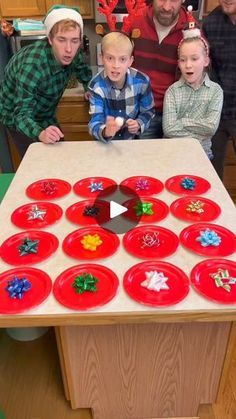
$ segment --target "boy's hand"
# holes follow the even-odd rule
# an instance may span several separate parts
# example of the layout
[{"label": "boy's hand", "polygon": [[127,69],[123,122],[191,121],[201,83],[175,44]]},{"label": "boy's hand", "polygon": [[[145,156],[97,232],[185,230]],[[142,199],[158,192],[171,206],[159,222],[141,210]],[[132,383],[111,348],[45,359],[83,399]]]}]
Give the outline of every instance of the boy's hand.
[{"label": "boy's hand", "polygon": [[120,127],[117,124],[114,117],[110,116],[107,116],[106,121],[106,126],[103,132],[104,132],[104,137],[114,137],[117,131],[119,131]]},{"label": "boy's hand", "polygon": [[126,122],[127,127],[129,132],[132,134],[137,134],[140,130],[140,125],[137,121],[132,119],[128,119]]},{"label": "boy's hand", "polygon": [[51,125],[41,132],[38,137],[40,141],[46,144],[49,144],[54,143],[60,141],[60,139],[64,137],[64,135],[60,129],[56,126]]}]

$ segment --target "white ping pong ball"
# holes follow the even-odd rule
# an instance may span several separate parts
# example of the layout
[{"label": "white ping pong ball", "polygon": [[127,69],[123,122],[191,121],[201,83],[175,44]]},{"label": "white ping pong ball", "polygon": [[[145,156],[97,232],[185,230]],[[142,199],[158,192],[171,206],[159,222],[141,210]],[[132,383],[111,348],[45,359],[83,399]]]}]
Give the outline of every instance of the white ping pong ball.
[{"label": "white ping pong ball", "polygon": [[124,118],[120,117],[116,117],[115,120],[116,123],[118,127],[122,127],[124,123]]}]

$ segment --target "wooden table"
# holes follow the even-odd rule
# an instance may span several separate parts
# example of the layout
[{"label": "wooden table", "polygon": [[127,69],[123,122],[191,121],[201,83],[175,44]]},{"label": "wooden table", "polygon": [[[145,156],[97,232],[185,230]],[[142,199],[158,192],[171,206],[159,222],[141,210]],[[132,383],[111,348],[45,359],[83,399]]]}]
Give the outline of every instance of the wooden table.
[{"label": "wooden table", "polygon": [[[191,288],[187,298],[172,307],[154,308],[139,304],[127,296],[122,286],[122,278],[127,269],[142,260],[126,253],[122,245],[112,257],[97,262],[112,269],[120,280],[119,292],[112,301],[98,309],[86,312],[80,312],[68,309],[58,303],[52,294],[39,306],[22,314],[12,315],[0,315],[0,327],[55,326],[66,397],[71,401],[72,408],[93,408],[94,419],[127,419],[186,416],[196,416],[200,405],[215,402],[223,366],[227,361],[226,352],[232,327],[236,318],[236,306],[218,304],[204,298]],[[26,154],[0,207],[0,217],[1,221],[0,242],[19,231],[10,221],[10,216],[15,208],[31,201],[25,194],[26,187],[34,181],[45,178],[61,178],[73,184],[80,179],[90,176],[107,176],[119,182],[132,175],[146,175],[155,177],[163,181],[172,176],[179,174],[197,175],[206,178],[211,184],[211,189],[204,195],[220,204],[222,211],[216,223],[235,231],[235,208],[229,196],[197,141],[189,139],[170,140],[147,140],[114,142],[108,145],[97,142],[67,142],[54,145],[33,144]],[[34,266],[47,272],[53,281],[64,270],[81,262],[67,257],[60,247],[65,236],[78,228],[63,217],[60,221],[46,229],[56,235],[61,243],[57,252],[48,259]],[[180,246],[176,252],[164,260],[183,269],[189,275],[192,267],[205,258],[188,251]],[[159,223],[179,234],[188,224],[170,215]],[[72,192],[66,196],[56,201],[64,210],[72,204],[82,199]],[[179,197],[164,190],[157,196],[169,204]],[[12,267],[1,260],[0,265],[2,272]],[[227,259],[235,260],[235,253]]]}]

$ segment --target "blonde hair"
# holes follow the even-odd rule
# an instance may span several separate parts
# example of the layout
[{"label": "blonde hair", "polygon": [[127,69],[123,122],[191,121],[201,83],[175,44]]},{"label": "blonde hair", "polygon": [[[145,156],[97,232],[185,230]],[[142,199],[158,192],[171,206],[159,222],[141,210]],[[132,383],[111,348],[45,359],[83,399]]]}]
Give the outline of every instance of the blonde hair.
[{"label": "blonde hair", "polygon": [[118,45],[119,49],[126,49],[130,56],[132,56],[133,52],[134,45],[131,39],[125,34],[121,32],[116,31],[106,34],[102,39],[101,45],[101,49],[102,53],[104,53],[108,47],[113,46],[111,47]]},{"label": "blonde hair", "polygon": [[187,43],[196,42],[196,41],[201,42],[204,51],[207,57],[209,57],[209,45],[205,38],[204,38],[201,36],[195,36],[193,37],[189,37],[183,38],[180,42],[178,46],[178,58],[180,55],[180,50],[182,46],[183,45]]},{"label": "blonde hair", "polygon": [[61,29],[61,32],[66,32],[71,29],[76,29],[78,26],[80,29],[80,37],[81,39],[82,32],[80,27],[78,23],[73,20],[69,19],[65,19],[56,23],[52,28],[50,32],[50,36],[51,40]]}]

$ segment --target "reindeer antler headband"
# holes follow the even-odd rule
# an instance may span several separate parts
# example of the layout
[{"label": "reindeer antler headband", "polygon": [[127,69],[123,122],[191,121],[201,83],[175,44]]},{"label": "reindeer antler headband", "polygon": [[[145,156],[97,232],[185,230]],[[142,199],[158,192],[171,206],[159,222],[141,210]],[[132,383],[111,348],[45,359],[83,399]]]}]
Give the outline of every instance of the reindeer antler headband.
[{"label": "reindeer antler headband", "polygon": [[[122,28],[121,26],[120,32],[124,33],[129,35],[130,30],[135,19],[137,17],[143,14],[143,10],[147,7],[145,0],[125,0],[125,5],[128,12],[128,16],[124,16],[123,21]],[[116,16],[111,14],[117,5],[119,0],[97,0],[99,6],[97,10],[101,13],[105,15],[107,22],[110,31],[116,31]],[[97,25],[96,30],[98,34],[103,35],[106,33],[102,25]],[[132,31],[132,37],[136,37],[140,36],[140,32],[137,28]]]}]

